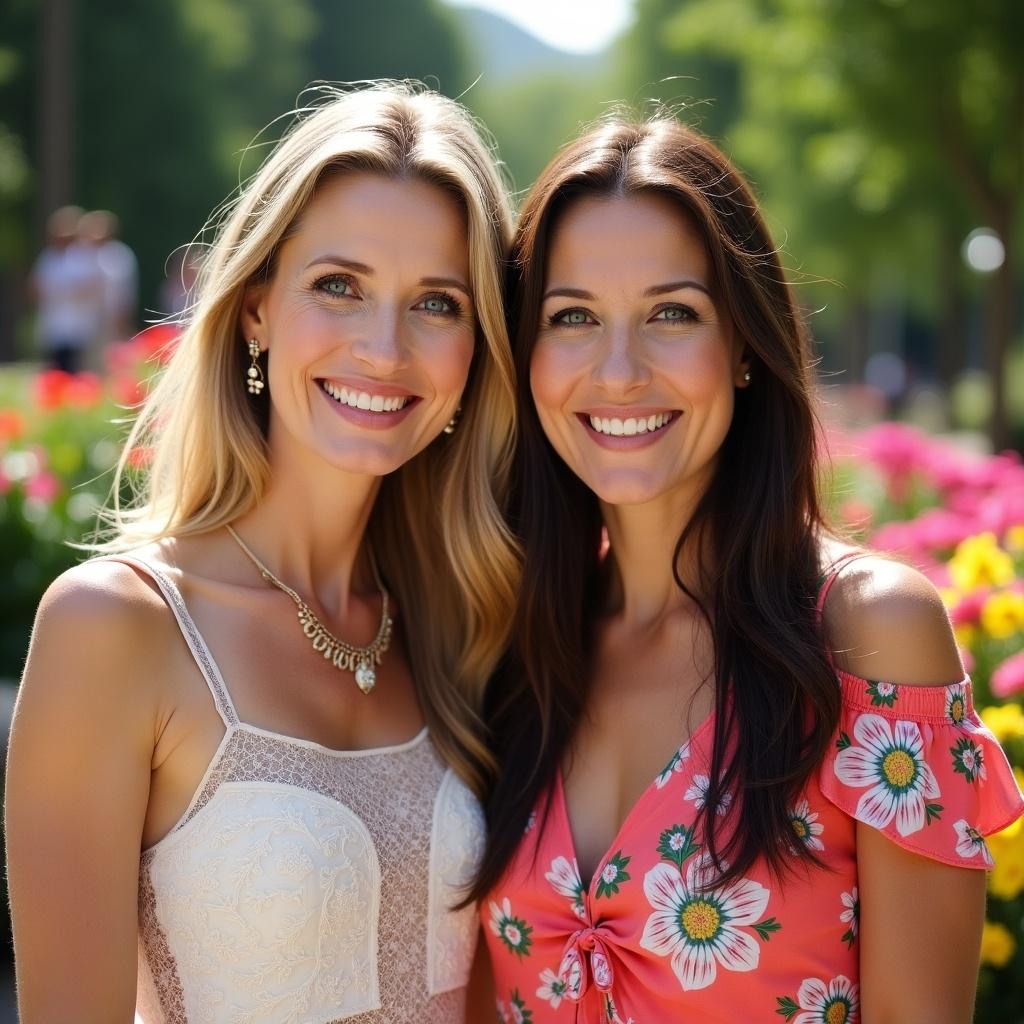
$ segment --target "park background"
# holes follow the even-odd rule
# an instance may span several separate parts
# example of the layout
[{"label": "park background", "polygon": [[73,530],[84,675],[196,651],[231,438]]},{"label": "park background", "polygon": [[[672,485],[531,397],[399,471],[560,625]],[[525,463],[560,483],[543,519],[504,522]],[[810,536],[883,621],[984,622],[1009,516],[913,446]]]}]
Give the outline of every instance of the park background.
[{"label": "park background", "polygon": [[[6,0],[0,8],[0,556],[0,680],[20,675],[35,603],[50,580],[79,556],[61,542],[86,535],[109,492],[111,468],[129,416],[175,333],[169,325],[111,344],[103,372],[70,378],[41,371],[26,283],[51,211],[65,202],[113,210],[140,264],[139,329],[163,319],[159,295],[172,253],[199,237],[209,213],[256,169],[309,83],[391,77],[420,79],[467,104],[493,132],[514,191],[521,195],[560,144],[618,102],[644,113],[663,105],[716,140],[752,179],[813,332],[833,469],[832,508],[846,526],[921,566],[943,590],[986,717],[1017,765],[1024,764],[1024,497],[1024,356],[1021,244],[1024,240],[1024,6],[1016,0],[592,0],[450,0]],[[1024,834],[1019,823],[995,839],[977,1019],[982,1024],[1024,1021]]]}]

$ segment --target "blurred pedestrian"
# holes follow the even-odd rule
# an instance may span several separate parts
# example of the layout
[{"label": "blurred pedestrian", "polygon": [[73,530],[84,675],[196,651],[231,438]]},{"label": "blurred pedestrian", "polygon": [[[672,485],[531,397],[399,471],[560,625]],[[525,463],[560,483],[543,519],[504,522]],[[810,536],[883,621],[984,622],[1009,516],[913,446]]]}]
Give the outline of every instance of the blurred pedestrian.
[{"label": "blurred pedestrian", "polygon": [[76,372],[81,368],[84,353],[95,340],[100,324],[103,299],[103,281],[94,250],[82,242],[79,234],[83,213],[78,206],[66,206],[54,211],[47,223],[47,244],[38,257],[30,276],[30,296],[37,306],[37,339],[42,354],[50,365],[68,372]]},{"label": "blurred pedestrian", "polygon": [[82,217],[79,234],[85,244],[92,246],[102,280],[102,303],[99,329],[96,339],[98,349],[102,349],[109,342],[126,338],[135,333],[138,296],[138,269],[137,260],[132,250],[120,237],[120,223],[115,214],[106,210],[93,210]]},{"label": "blurred pedestrian", "polygon": [[160,287],[159,298],[159,312],[164,316],[169,317],[176,322],[180,321],[189,304],[199,273],[199,258],[192,250],[192,245],[178,247],[168,258],[166,276]]}]

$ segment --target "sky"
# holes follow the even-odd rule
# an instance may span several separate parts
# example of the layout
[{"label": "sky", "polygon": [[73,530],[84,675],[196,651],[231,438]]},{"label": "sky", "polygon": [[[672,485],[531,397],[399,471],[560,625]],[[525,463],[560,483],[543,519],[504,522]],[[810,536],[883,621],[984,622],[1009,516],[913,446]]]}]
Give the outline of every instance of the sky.
[{"label": "sky", "polygon": [[629,22],[634,0],[444,0],[452,7],[469,6],[485,9],[501,15],[556,48],[577,53],[592,53],[603,49]]}]

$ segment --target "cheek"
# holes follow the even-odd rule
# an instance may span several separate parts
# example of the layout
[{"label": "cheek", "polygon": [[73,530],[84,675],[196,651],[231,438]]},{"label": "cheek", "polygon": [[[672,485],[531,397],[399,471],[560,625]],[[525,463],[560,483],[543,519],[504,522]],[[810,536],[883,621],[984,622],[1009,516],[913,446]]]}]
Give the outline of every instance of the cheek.
[{"label": "cheek", "polygon": [[663,372],[675,382],[677,388],[694,402],[703,404],[713,402],[720,396],[731,401],[733,386],[731,365],[728,351],[721,344],[709,339],[708,343],[700,342],[693,344],[674,347],[668,351],[662,364]]},{"label": "cheek", "polygon": [[536,344],[531,360],[530,369],[530,384],[534,402],[542,419],[548,413],[557,412],[565,403],[571,393],[577,371],[570,351],[563,346],[548,344],[541,341]]},{"label": "cheek", "polygon": [[461,392],[465,386],[474,353],[475,343],[473,332],[469,331],[461,332],[438,340],[431,344],[419,346],[417,350],[417,360],[421,365],[439,396]]}]

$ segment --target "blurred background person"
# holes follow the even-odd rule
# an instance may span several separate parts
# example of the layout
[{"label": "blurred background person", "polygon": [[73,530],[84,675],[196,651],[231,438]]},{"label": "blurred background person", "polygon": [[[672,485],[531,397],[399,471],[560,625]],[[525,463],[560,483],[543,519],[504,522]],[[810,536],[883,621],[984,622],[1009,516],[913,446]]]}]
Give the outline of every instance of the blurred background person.
[{"label": "blurred background person", "polygon": [[168,317],[175,321],[179,321],[187,307],[199,273],[200,263],[198,256],[192,253],[191,246],[183,246],[174,250],[168,259],[166,276],[159,289],[158,310],[161,316]]},{"label": "blurred background person", "polygon": [[102,292],[99,324],[89,361],[93,365],[100,365],[102,349],[111,341],[124,339],[135,333],[137,324],[138,286],[138,265],[134,252],[120,237],[120,221],[111,211],[101,209],[88,212],[82,218],[79,234],[85,244],[91,247],[100,275]]},{"label": "blurred background person", "polygon": [[53,367],[72,373],[81,369],[86,351],[94,343],[100,328],[104,298],[104,283],[94,249],[82,241],[81,232],[83,216],[81,208],[66,206],[54,211],[47,223],[47,243],[36,260],[30,279],[30,296],[37,308],[36,332],[41,355]]}]

